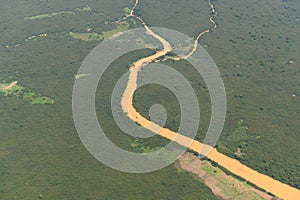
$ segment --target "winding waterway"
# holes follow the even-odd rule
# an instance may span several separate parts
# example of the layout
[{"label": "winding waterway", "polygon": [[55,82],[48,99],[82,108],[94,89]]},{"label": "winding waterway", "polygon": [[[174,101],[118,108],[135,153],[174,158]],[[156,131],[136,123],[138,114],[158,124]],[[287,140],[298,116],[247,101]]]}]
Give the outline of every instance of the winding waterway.
[{"label": "winding waterway", "polygon": [[[133,105],[133,95],[137,87],[137,80],[139,71],[148,64],[155,61],[162,56],[165,56],[167,53],[172,51],[172,47],[168,41],[151,30],[141,17],[135,16],[135,10],[139,3],[139,0],[136,0],[134,5],[129,14],[123,18],[124,20],[130,17],[135,17],[141,21],[147,33],[160,41],[163,46],[163,50],[159,50],[154,54],[143,58],[133,63],[129,69],[130,73],[126,88],[122,96],[121,105],[124,112],[127,113],[130,119],[151,131],[168,139],[176,142],[198,153],[205,148],[211,149],[211,147],[181,134],[159,126],[150,121],[137,112]],[[300,190],[299,190],[256,171],[244,165],[238,161],[218,152],[216,148],[212,148],[207,157],[238,176],[275,195],[280,198],[290,200],[296,200],[300,198]],[[204,34],[209,33],[212,29],[207,29],[199,34],[196,38],[192,49],[189,54],[178,57],[168,57],[165,59],[179,60],[186,59],[193,55],[197,49],[199,40]],[[218,27],[213,17],[217,16],[217,12],[212,2],[208,0],[211,10],[212,15],[209,20],[213,25],[212,30]]]}]

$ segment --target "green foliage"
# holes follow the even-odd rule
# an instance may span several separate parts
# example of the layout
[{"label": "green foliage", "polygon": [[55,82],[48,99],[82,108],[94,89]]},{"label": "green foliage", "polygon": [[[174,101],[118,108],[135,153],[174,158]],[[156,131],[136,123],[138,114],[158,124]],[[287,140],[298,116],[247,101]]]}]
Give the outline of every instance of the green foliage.
[{"label": "green foliage", "polygon": [[79,39],[83,41],[100,41],[104,39],[107,39],[114,35],[118,33],[123,32],[129,29],[130,27],[130,26],[127,22],[123,22],[118,24],[117,28],[107,31],[103,31],[102,34],[94,33],[96,32],[90,33],[75,33],[71,32],[70,31],[69,36],[75,39]]},{"label": "green foliage", "polygon": [[153,148],[147,147],[142,147],[141,149],[143,153],[148,153],[156,151],[160,149],[160,147]]},{"label": "green foliage", "polygon": [[[11,89],[5,90],[1,90],[0,88],[0,92],[4,93],[5,96],[9,95],[13,95],[19,97],[20,97],[21,94],[24,89],[24,87],[17,85],[15,87],[14,85]],[[8,85],[7,83],[6,87]]]},{"label": "green foliage", "polygon": [[102,34],[105,40],[106,39],[107,39],[114,35],[118,33],[123,32],[129,29],[130,27],[130,25],[126,22],[118,24],[118,27],[115,29],[108,31],[104,31]]},{"label": "green foliage", "polygon": [[64,14],[75,15],[75,13],[70,11],[59,11],[61,12],[56,12],[48,14],[46,13],[47,14],[42,14],[34,16],[28,17],[24,17],[25,20],[33,20],[40,19],[51,18],[51,17]]},{"label": "green foliage", "polygon": [[31,102],[31,104],[45,104],[49,105],[54,103],[54,100],[50,98],[43,96],[42,96],[31,91],[26,91],[26,90],[23,86],[17,85],[13,86],[9,89],[2,89],[10,85],[9,83],[7,84],[0,84],[0,92],[1,92],[6,96],[10,95],[18,97]]},{"label": "green foliage", "polygon": [[85,41],[99,41],[103,40],[104,37],[100,34],[96,33],[76,33],[70,32],[69,35],[70,36],[75,39],[79,39]]},{"label": "green foliage", "polygon": [[49,14],[40,14],[42,15],[38,15],[30,17],[26,17],[23,19],[28,20],[43,19],[53,17]]},{"label": "green foliage", "polygon": [[[233,157],[239,160],[243,161],[247,155],[247,151],[251,146],[251,144],[260,142],[261,137],[260,135],[250,134],[248,130],[249,129],[247,125],[245,124],[244,120],[240,119],[237,123],[235,129],[230,133],[222,133],[224,134],[222,142],[218,142],[218,149],[227,154],[229,154]],[[238,151],[239,153],[235,152]]]},{"label": "green foliage", "polygon": [[24,92],[23,99],[28,100],[32,100],[35,96],[36,94],[33,92],[26,92],[25,94]]},{"label": "green foliage", "polygon": [[[18,80],[28,88],[34,88],[35,97],[30,90],[23,89],[25,99],[32,99],[45,91],[59,103],[53,106],[34,106],[11,95],[0,95],[1,114],[0,127],[0,180],[0,199],[37,199],[40,195],[45,199],[143,199],[216,199],[208,188],[202,183],[186,173],[181,173],[172,165],[158,171],[146,174],[127,174],[110,169],[94,159],[81,144],[73,124],[71,98],[74,76],[85,57],[100,41],[82,42],[65,36],[70,32],[85,33],[88,27],[98,34],[118,28],[112,23],[124,16],[122,9],[129,6],[127,1],[119,0],[113,1],[101,0],[88,2],[93,12],[76,12],[76,8],[84,8],[87,2],[74,0],[74,1],[34,1],[2,3],[0,17],[3,22],[0,37],[1,49],[0,72],[1,80],[13,81]],[[298,17],[299,4],[297,0],[283,1],[215,1],[220,12],[217,21],[220,25],[219,29],[201,39],[200,44],[208,44],[206,48],[219,67],[226,87],[228,106],[228,113],[221,141],[220,150],[233,157],[237,147],[241,144],[245,153],[242,162],[250,167],[300,189],[299,140],[299,106],[296,98],[291,97],[293,93],[300,94],[298,61],[299,45],[299,27],[294,20]],[[142,1],[137,11],[150,26],[170,28],[194,37],[202,30],[212,25],[208,22],[209,13],[206,1],[189,1],[188,7],[185,1]],[[140,151],[140,147],[157,148],[169,142],[160,137],[155,137],[150,140],[141,140],[138,147],[130,146],[135,139],[120,131],[111,116],[110,95],[116,81],[127,71],[127,67],[138,58],[153,53],[149,51],[145,53],[135,52],[127,57],[115,62],[106,73],[106,85],[101,81],[97,90],[96,107],[98,118],[112,142],[129,151]],[[197,139],[202,140],[206,131],[210,117],[209,95],[204,83],[190,66],[183,62],[164,62],[171,65],[191,81],[200,102],[201,118]],[[172,94],[161,94],[161,100],[154,95],[149,94],[141,88],[138,92],[136,106],[147,117],[147,105],[160,102],[167,106],[168,117],[167,126],[177,129],[179,121],[176,116],[178,106],[175,100],[167,101]],[[28,36],[41,34],[48,33],[46,38],[27,41]],[[71,10],[69,14],[36,14],[48,12],[50,9],[57,13],[62,10]],[[236,130],[240,126],[235,123],[242,118],[248,128],[245,133],[243,128]],[[129,17],[129,22],[135,23],[138,27],[141,23]],[[255,2],[256,6],[255,13],[250,9]],[[295,64],[287,63],[289,59],[295,59]],[[159,92],[158,88],[152,87],[151,92]],[[236,131],[236,139],[230,135]]]},{"label": "green foliage", "polygon": [[203,170],[208,174],[211,176],[214,176],[222,170],[219,169],[215,169],[208,165],[202,165],[201,168]]},{"label": "green foliage", "polygon": [[92,8],[88,6],[86,6],[82,8],[76,8],[75,10],[83,12],[87,12],[92,11]]},{"label": "green foliage", "polygon": [[[148,153],[159,149],[164,145],[169,143],[169,141],[159,136],[155,136],[150,138],[144,139],[132,137],[120,130],[113,119],[111,111],[111,92],[115,86],[116,82],[126,73],[130,64],[139,58],[152,54],[154,52],[150,50],[144,50],[140,51],[135,51],[128,54],[124,55],[114,62],[111,65],[102,76],[97,89],[96,98],[96,110],[99,121],[108,138],[115,144],[121,148],[128,151],[143,153]],[[151,173],[151,178],[146,174],[139,175],[141,183],[144,183],[144,178],[148,178],[148,187],[147,191],[135,184],[134,176],[130,176],[126,186],[122,186],[121,189],[127,189],[133,185],[136,185],[143,195],[142,199],[146,197],[144,194],[150,191],[150,193],[155,193],[153,198],[164,199],[170,198],[175,199],[185,196],[192,198],[216,199],[216,197],[212,196],[210,190],[209,190],[203,194],[197,193],[197,196],[191,192],[191,194],[182,191],[182,189],[188,187],[193,181],[193,187],[197,187],[199,192],[208,187],[199,181],[195,181],[189,173],[179,173],[177,169],[173,165],[159,171]],[[171,186],[169,181],[173,182],[174,180],[179,178],[184,182],[179,189],[177,183]],[[171,187],[176,190],[181,191],[176,194],[165,194],[167,190],[166,188]],[[157,188],[162,186],[164,189],[163,195],[157,196],[158,193]],[[161,173],[165,173],[164,169],[168,171],[172,169],[170,174],[161,175]],[[182,177],[185,176],[189,177],[193,180],[186,182],[186,179]],[[163,176],[162,180],[157,179],[157,176]],[[125,191],[126,195],[129,195],[129,191]],[[105,186],[110,183],[104,182]],[[158,185],[154,184],[159,181]],[[176,172],[176,176],[172,171]],[[137,197],[135,194],[135,200]],[[201,187],[198,186],[200,183]]]},{"label": "green foliage", "polygon": [[123,8],[123,10],[125,14],[129,14],[131,11],[131,9],[127,7]]},{"label": "green foliage", "polygon": [[47,97],[43,96],[38,96],[31,99],[31,104],[44,104],[49,105],[54,103],[55,102],[51,99]]}]

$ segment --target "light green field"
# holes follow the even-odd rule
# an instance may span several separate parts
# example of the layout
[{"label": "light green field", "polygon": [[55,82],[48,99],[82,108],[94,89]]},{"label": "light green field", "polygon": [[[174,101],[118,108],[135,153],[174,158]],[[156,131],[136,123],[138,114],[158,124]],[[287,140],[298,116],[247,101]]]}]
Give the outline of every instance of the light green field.
[{"label": "light green field", "polygon": [[24,87],[17,85],[14,86],[9,89],[3,89],[6,87],[10,85],[10,83],[6,84],[6,83],[4,84],[0,84],[0,92],[1,92],[5,95],[3,96],[13,95],[19,97],[21,92],[23,91]]},{"label": "light green field", "polygon": [[88,12],[92,10],[92,8],[88,6],[86,6],[82,8],[76,8],[76,11],[84,12]]},{"label": "light green field", "polygon": [[24,17],[25,20],[29,20],[42,19],[49,18],[59,15],[66,14],[71,15],[75,15],[75,13],[70,11],[59,11],[61,12],[56,12],[48,14],[46,13],[47,14],[42,14],[34,16],[28,17]]},{"label": "light green field", "polygon": [[115,29],[108,31],[103,32],[102,34],[105,40],[106,39],[107,39],[114,35],[118,33],[123,32],[129,29],[130,27],[130,25],[126,22],[122,22],[124,23],[120,23],[118,27]]},{"label": "light green field", "polygon": [[53,17],[49,14],[40,14],[42,15],[38,15],[30,17],[26,17],[23,19],[28,20],[43,19]]},{"label": "light green field", "polygon": [[127,22],[121,22],[123,23],[119,23],[117,28],[107,31],[102,32],[102,34],[96,33],[95,32],[91,33],[75,33],[71,32],[70,31],[69,36],[75,39],[78,39],[84,41],[100,41],[104,39],[107,39],[114,35],[127,30],[131,27],[130,26]]},{"label": "light green field", "polygon": [[75,39],[79,39],[83,41],[100,41],[104,39],[103,35],[96,33],[76,33],[70,32],[69,35],[70,36]]},{"label": "light green field", "polygon": [[213,167],[207,163],[206,164],[204,163],[201,167],[201,169],[211,176],[214,176],[218,173],[222,171],[218,168],[214,167]]},{"label": "light green field", "polygon": [[129,14],[131,11],[131,9],[127,7],[126,6],[123,10],[125,14]]},{"label": "light green field", "polygon": [[4,94],[4,96],[8,96],[10,95],[18,97],[30,102],[32,103],[30,104],[44,104],[49,105],[54,103],[54,100],[48,97],[37,94],[34,92],[26,90],[23,86],[17,85],[15,85],[8,89],[3,89],[6,87],[10,85],[12,83],[3,83],[5,84],[0,84],[0,92]]}]

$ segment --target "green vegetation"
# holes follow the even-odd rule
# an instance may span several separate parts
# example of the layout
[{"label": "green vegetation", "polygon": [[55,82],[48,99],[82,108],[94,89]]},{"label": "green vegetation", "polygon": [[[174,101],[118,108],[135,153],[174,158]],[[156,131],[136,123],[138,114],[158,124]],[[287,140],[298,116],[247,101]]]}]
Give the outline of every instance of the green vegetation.
[{"label": "green vegetation", "polygon": [[137,143],[133,143],[129,145],[132,147],[135,148],[139,146]]},{"label": "green vegetation", "polygon": [[104,37],[100,34],[96,33],[76,33],[70,32],[69,35],[70,36],[75,39],[79,39],[85,41],[95,41],[93,40],[99,41],[103,40]]},{"label": "green vegetation", "polygon": [[[70,1],[13,1],[1,4],[0,18],[3,22],[0,37],[0,55],[0,82],[18,80],[23,86],[14,87],[10,93],[1,91],[0,100],[0,138],[0,195],[1,199],[79,199],[160,199],[216,199],[207,187],[187,173],[181,173],[172,165],[156,172],[145,174],[128,174],[112,170],[94,159],[83,146],[76,133],[72,117],[72,91],[75,75],[85,57],[100,42],[96,39],[86,43],[66,36],[69,32],[87,34],[88,27],[104,38],[129,28],[124,24],[121,29],[115,22],[124,16],[124,8],[129,7],[132,2],[120,0],[112,1],[101,0],[88,2],[93,12],[76,12],[76,8],[84,8],[87,2],[76,0]],[[244,154],[240,161],[252,168],[296,187],[300,188],[299,123],[299,51],[299,23],[295,19],[299,18],[297,11],[300,9],[299,0],[275,1],[270,0],[262,1],[253,0],[247,1],[230,0],[230,1],[215,1],[219,14],[216,20],[220,25],[218,29],[202,38],[200,43],[207,44],[206,49],[219,67],[226,87],[228,106],[228,115],[218,149],[229,156],[235,157],[236,148],[241,146]],[[140,1],[137,12],[150,26],[171,28],[193,37],[201,31],[211,26],[208,19],[209,11],[206,1],[191,0],[188,5],[185,1]],[[142,148],[158,148],[169,142],[163,138],[157,136],[147,139],[139,140],[138,146],[132,144],[135,139],[122,132],[112,119],[110,105],[110,95],[116,81],[128,70],[128,66],[138,58],[153,53],[152,51],[138,51],[119,59],[112,64],[99,84],[96,96],[96,109],[99,120],[111,141],[127,151],[140,152]],[[176,99],[167,89],[156,85],[150,85],[140,88],[135,95],[135,106],[144,116],[148,117],[148,110],[155,102],[163,105],[169,114],[166,126],[176,130],[180,122],[180,108]],[[176,63],[169,61],[164,63],[176,69],[190,80],[199,100],[201,112],[201,121],[196,139],[202,140],[209,124],[210,116],[209,93],[203,80],[188,63],[181,61]],[[48,102],[40,94],[47,94],[57,102],[52,106],[34,106],[27,102]],[[25,41],[29,36],[49,33],[43,40],[33,40]],[[130,28],[139,27],[141,23],[129,17]],[[59,10],[70,10],[63,14]],[[242,124],[237,123],[240,119],[244,120]],[[255,5],[255,10],[250,10]]]},{"label": "green vegetation", "polygon": [[[232,173],[228,170],[217,163],[213,161],[206,157],[204,158],[202,158],[202,160],[206,160],[210,162],[209,163],[208,165],[210,166],[210,163],[215,170],[220,170],[219,172],[221,171],[225,173],[226,175],[230,176],[244,185],[248,186],[246,187],[251,187],[261,191],[267,193],[267,192],[263,189],[262,189],[254,184],[245,180],[242,178]],[[225,184],[224,187],[226,187],[227,186],[225,185],[229,183],[223,182],[223,184]],[[268,193],[270,196],[274,196],[273,194],[269,193]],[[228,192],[230,192],[229,190]]]},{"label": "green vegetation", "polygon": [[28,17],[24,17],[25,20],[29,20],[42,19],[54,17],[54,16],[66,14],[71,15],[75,15],[75,13],[70,11],[59,11],[61,12],[56,12],[48,14],[42,14],[34,16]]},{"label": "green vegetation", "polygon": [[[18,77],[19,82],[38,93],[46,92],[58,102],[51,106],[33,106],[17,98],[0,96],[1,113],[0,128],[1,139],[0,146],[0,154],[3,158],[0,162],[1,179],[0,186],[0,194],[2,199],[18,199],[23,198],[36,199],[41,196],[45,199],[96,199],[100,197],[104,199],[173,199],[184,198],[193,199],[198,198],[211,200],[216,198],[203,182],[197,181],[189,173],[179,173],[175,166],[171,165],[158,171],[144,174],[132,174],[124,173],[111,169],[93,158],[86,150],[79,139],[73,124],[71,99],[74,77],[84,57],[89,53],[91,45],[97,44],[92,42],[84,42],[58,37],[52,43],[47,40],[43,40],[38,43],[34,44],[34,48],[41,50],[47,50],[47,54],[40,54],[39,60],[29,56],[23,61],[30,62],[25,72],[27,76],[22,75],[23,66],[8,67],[2,69],[6,76]],[[128,70],[128,66],[135,60],[146,55],[150,55],[154,51],[146,50],[131,53],[117,60],[110,66],[101,79],[96,95],[96,108],[99,121],[110,140],[125,150],[136,152],[142,152],[142,148],[147,150],[163,146],[162,141],[169,142],[158,136],[147,140],[136,140],[120,130],[113,120],[110,107],[110,102],[111,91],[120,77]],[[19,63],[23,58],[16,51],[13,56]],[[19,53],[24,53],[33,47],[31,42],[25,44],[29,48]],[[25,98],[31,98],[33,94],[26,90]],[[40,68],[41,64],[47,62],[50,67]],[[77,48],[68,48],[70,40]],[[132,143],[138,143],[137,147],[131,146]],[[48,53],[54,51],[53,55]],[[21,73],[20,78],[17,72]]]},{"label": "green vegetation", "polygon": [[55,16],[65,14],[71,15],[75,15],[75,13],[71,11],[62,11],[55,13],[51,13],[51,16]]},{"label": "green vegetation", "polygon": [[45,104],[50,105],[48,104],[53,104],[54,102],[53,100],[47,97],[41,96],[37,96],[35,97],[34,97],[31,99],[30,100],[32,104]]},{"label": "green vegetation", "polygon": [[161,148],[159,147],[153,148],[145,147],[147,148],[142,147],[141,149],[143,153],[147,153],[159,150]]},{"label": "green vegetation", "polygon": [[43,19],[48,18],[53,16],[49,14],[40,14],[42,15],[38,15],[30,17],[26,17],[23,19],[28,20]]},{"label": "green vegetation", "polygon": [[[70,15],[75,15],[75,12],[69,11],[58,11],[60,12],[47,13],[33,16],[29,17],[24,17],[25,20],[32,20],[41,19],[50,18],[56,16],[65,14]],[[74,10],[81,12],[88,12],[92,11],[92,8],[88,6],[86,6],[82,8],[77,8]]]},{"label": "green vegetation", "polygon": [[11,84],[3,83],[5,84],[0,84],[0,92],[4,94],[4,96],[6,96],[10,95],[18,97],[31,102],[31,104],[45,104],[49,105],[54,103],[54,100],[50,98],[43,96],[42,96],[31,91],[27,91],[24,87],[19,85],[15,85],[8,89],[3,89]]},{"label": "green vegetation", "polygon": [[90,74],[76,74],[75,77],[76,79],[84,77],[90,76]]},{"label": "green vegetation", "polygon": [[145,144],[139,142],[139,139],[135,139],[130,145],[130,148],[131,146],[134,150],[134,151],[143,153],[147,153],[159,150],[162,147],[152,147],[152,148],[148,146],[145,146]]},{"label": "green vegetation", "polygon": [[105,40],[106,39],[107,39],[114,35],[118,33],[123,32],[129,29],[130,25],[126,22],[122,22],[124,23],[119,23],[117,28],[109,31],[104,31],[102,34]]},{"label": "green vegetation", "polygon": [[88,6],[86,6],[82,8],[78,8],[74,9],[77,11],[86,12],[92,11],[92,8]]},{"label": "green vegetation", "polygon": [[[3,87],[6,87],[10,85],[8,84],[0,84],[0,92],[2,92],[5,96],[12,95],[19,97],[20,97],[20,93],[23,91],[24,87],[17,85],[14,86],[9,89],[3,89]],[[1,88],[2,86],[2,90]]]},{"label": "green vegetation", "polygon": [[[247,151],[248,147],[249,147],[249,143],[254,143],[259,142],[261,137],[260,135],[250,134],[248,131],[249,128],[245,124],[244,120],[240,119],[237,123],[236,127],[234,131],[230,133],[225,133],[223,134],[227,136],[226,137],[223,141],[218,144],[219,149],[229,152],[230,151],[237,151],[238,148],[239,150],[240,151]],[[235,158],[241,160],[243,160],[243,153],[238,153],[240,154],[235,153]],[[223,142],[227,144],[228,148],[223,144]]]},{"label": "green vegetation", "polygon": [[214,168],[209,165],[205,164],[207,165],[202,165],[201,168],[203,170],[208,174],[211,176],[215,176],[217,173],[221,172],[221,170],[217,168]]},{"label": "green vegetation", "polygon": [[119,23],[117,28],[107,31],[103,31],[102,34],[94,33],[76,33],[70,32],[69,35],[70,36],[75,39],[79,39],[83,41],[100,41],[104,39],[107,39],[116,34],[120,32],[123,32],[129,29],[130,27],[130,25],[126,22],[122,22],[124,23]]},{"label": "green vegetation", "polygon": [[36,94],[33,92],[28,92],[23,95],[23,99],[28,100],[29,100],[33,99]]},{"label": "green vegetation", "polygon": [[124,8],[123,9],[124,13],[126,14],[130,14],[131,10],[130,8],[126,7]]},{"label": "green vegetation", "polygon": [[[225,126],[218,145],[218,150],[227,155],[236,158],[235,152],[239,146],[243,147],[242,151],[244,155],[240,158],[241,162],[258,171],[300,189],[300,147],[299,143],[300,115],[299,97],[292,94],[300,94],[299,83],[299,72],[298,67],[299,47],[300,35],[295,34],[300,31],[297,9],[300,9],[299,1],[293,0],[275,2],[270,0],[262,1],[251,0],[246,3],[236,0],[225,1],[215,1],[219,14],[216,20],[220,26],[210,34],[205,35],[199,43],[207,45],[206,49],[218,66],[226,88],[228,106]],[[198,1],[191,1],[188,6],[184,6],[178,1],[173,5],[166,1],[148,3],[141,1],[138,12],[153,27],[164,27],[179,31],[195,37],[199,32],[211,26],[207,20],[207,7],[199,5]],[[173,12],[168,12],[168,18],[160,18],[162,10],[157,8],[167,8]],[[240,119],[244,119],[243,126],[248,128],[245,135],[243,129],[237,123]],[[202,120],[210,117],[208,112],[201,113]],[[258,5],[254,10],[250,9],[253,4]],[[188,23],[183,19],[190,19]],[[295,62],[288,62],[291,60],[298,60]],[[196,8],[193,12],[190,7]],[[142,99],[138,97],[137,102]],[[186,67],[186,71],[191,70]],[[196,92],[201,96],[203,94]],[[186,24],[194,24],[190,26]]]},{"label": "green vegetation", "polygon": [[[197,161],[198,158],[189,153],[183,156],[185,157],[179,160],[180,165],[182,165],[184,169],[194,174],[199,176],[201,173],[201,177],[196,177],[203,181],[223,199],[251,199],[260,200],[265,199],[255,192],[256,188],[250,185],[246,182],[240,179],[227,174],[219,168],[213,163],[204,159],[201,161]],[[201,167],[201,169],[197,170],[197,167]],[[207,174],[202,174],[202,170]]]}]

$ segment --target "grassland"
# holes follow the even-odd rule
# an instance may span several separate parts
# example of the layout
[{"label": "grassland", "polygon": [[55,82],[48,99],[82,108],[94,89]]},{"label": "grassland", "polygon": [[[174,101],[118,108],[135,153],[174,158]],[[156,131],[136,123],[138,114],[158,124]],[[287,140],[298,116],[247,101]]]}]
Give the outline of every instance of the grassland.
[{"label": "grassland", "polygon": [[36,93],[29,90],[26,90],[23,86],[17,85],[17,81],[15,81],[11,83],[6,83],[0,84],[0,92],[3,93],[4,96],[13,96],[18,97],[27,101],[30,101],[32,105],[33,104],[44,104],[49,105],[54,103],[54,100],[48,97],[37,94]]},{"label": "grassland", "polygon": [[69,34],[72,38],[77,39],[79,39],[85,41],[95,41],[93,40],[100,41],[104,39],[104,38],[101,34],[95,33],[76,33],[70,32]]},{"label": "grassland", "polygon": [[121,23],[117,23],[117,27],[114,29],[106,31],[103,31],[102,34],[94,33],[96,32],[80,33],[75,33],[71,32],[70,31],[69,36],[75,39],[79,39],[83,41],[102,41],[103,39],[107,39],[114,35],[118,33],[123,32],[129,29],[130,28],[130,24],[126,22],[119,22]]}]

